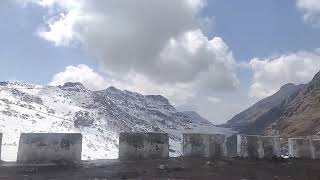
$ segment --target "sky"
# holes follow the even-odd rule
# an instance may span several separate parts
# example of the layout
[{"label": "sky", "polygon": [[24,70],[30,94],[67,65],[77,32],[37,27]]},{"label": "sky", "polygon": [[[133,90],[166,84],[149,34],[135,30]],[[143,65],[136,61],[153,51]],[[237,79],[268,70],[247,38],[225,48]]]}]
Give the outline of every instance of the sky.
[{"label": "sky", "polygon": [[285,83],[306,84],[320,69],[320,0],[247,0],[243,1],[223,0],[136,0],[129,1],[119,0],[0,0],[0,7],[0,65],[0,81],[24,81],[37,84],[61,85],[67,82],[80,82],[92,90],[101,90],[111,86],[138,92],[144,94],[160,94],[165,96],[180,110],[194,110],[216,124],[224,123],[233,116],[263,98],[273,94]]}]

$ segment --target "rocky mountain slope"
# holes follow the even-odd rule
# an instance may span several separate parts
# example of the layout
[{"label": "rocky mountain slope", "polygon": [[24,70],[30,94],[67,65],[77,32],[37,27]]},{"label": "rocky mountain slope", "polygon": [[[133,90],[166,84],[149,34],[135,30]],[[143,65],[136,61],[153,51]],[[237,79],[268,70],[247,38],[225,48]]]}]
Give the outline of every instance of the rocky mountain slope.
[{"label": "rocky mountain slope", "polygon": [[[65,85],[57,87],[51,86],[42,86],[19,82],[0,82],[0,131],[4,133],[2,159],[7,160],[14,160],[16,156],[19,133],[24,132],[81,132],[83,135],[83,159],[93,159],[118,158],[118,133],[123,131],[130,132],[144,132],[148,131],[157,132],[169,132],[198,127],[213,125],[208,121],[195,119],[187,114],[177,111],[170,103],[167,99],[159,95],[143,95],[134,92],[117,90],[115,87],[110,87],[105,90],[99,91],[91,91],[87,89],[80,83],[66,83]],[[180,137],[171,133],[170,140],[174,144],[180,144]],[[179,146],[172,146],[170,151],[171,155],[176,155],[180,153]]]},{"label": "rocky mountain slope", "polygon": [[294,135],[297,136],[314,135],[320,133],[320,73],[316,74],[312,81],[303,87],[286,105],[283,111],[282,115],[276,122],[273,127],[268,127],[265,132],[267,134],[273,134],[277,132],[282,135],[286,135],[290,136]]},{"label": "rocky mountain slope", "polygon": [[240,131],[244,131],[247,133],[252,133],[252,134],[261,132],[264,128],[275,121],[282,114],[278,112],[283,108],[283,103],[287,102],[290,97],[298,92],[301,86],[297,86],[293,84],[287,84],[280,88],[278,92],[271,96],[263,99],[252,106],[246,110],[236,115],[230,120],[227,123],[227,125],[236,130]]},{"label": "rocky mountain slope", "polygon": [[184,114],[190,117],[193,121],[203,124],[211,124],[211,122],[204,118],[196,112],[194,111],[183,111],[183,115]]},{"label": "rocky mountain slope", "polygon": [[320,132],[320,72],[318,72],[310,83],[303,85],[298,85],[298,86],[291,84],[284,85],[277,93],[260,101],[248,109],[235,116],[230,120],[228,121],[227,126],[240,131],[240,132],[248,134],[282,135],[289,136],[303,136],[314,135]]}]

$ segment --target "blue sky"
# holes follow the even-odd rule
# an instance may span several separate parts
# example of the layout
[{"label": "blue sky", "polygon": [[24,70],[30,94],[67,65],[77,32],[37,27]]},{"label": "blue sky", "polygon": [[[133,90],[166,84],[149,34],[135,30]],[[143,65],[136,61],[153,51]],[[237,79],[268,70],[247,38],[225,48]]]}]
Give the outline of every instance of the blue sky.
[{"label": "blue sky", "polygon": [[34,83],[47,84],[55,73],[64,70],[65,66],[76,64],[94,64],[93,61],[89,61],[87,56],[79,47],[56,47],[51,43],[40,38],[36,34],[37,27],[42,23],[43,17],[46,13],[41,7],[34,6],[26,8],[12,1],[5,1],[0,4],[0,21],[5,23],[0,24],[0,38],[2,42],[0,46],[0,52],[1,56],[0,65],[0,80],[20,80]]},{"label": "blue sky", "polygon": [[209,3],[207,7],[203,12],[205,15],[214,16],[216,21],[214,29],[215,31],[211,34],[222,36],[227,44],[230,46],[235,56],[237,61],[247,61],[255,57],[267,57],[276,54],[283,54],[289,52],[293,52],[301,50],[312,50],[319,47],[320,38],[319,33],[320,33],[319,29],[313,27],[309,24],[303,21],[301,14],[297,9],[295,1],[291,0],[265,0],[261,1],[251,0],[240,1],[224,0],[213,0],[208,2]]},{"label": "blue sky", "polygon": [[[70,0],[66,1],[56,0],[51,2],[46,0],[21,0],[13,1],[5,0],[0,3],[0,40],[0,80],[20,80],[38,84],[49,84],[56,85],[69,81],[80,81],[93,90],[102,89],[110,85],[147,94],[163,94],[183,110],[195,109],[202,115],[216,123],[224,122],[233,115],[260,99],[273,93],[284,84],[291,82],[298,84],[308,82],[320,68],[320,30],[319,25],[320,3],[315,0],[265,0],[261,1],[251,0],[242,1],[226,0],[195,0],[190,5],[183,1],[171,2],[144,1],[129,3],[118,1],[101,2],[82,0],[78,1]],[[208,33],[192,18],[193,15],[202,18],[207,18],[213,20],[207,22]],[[48,25],[60,25],[59,20],[67,25],[53,28]]]}]

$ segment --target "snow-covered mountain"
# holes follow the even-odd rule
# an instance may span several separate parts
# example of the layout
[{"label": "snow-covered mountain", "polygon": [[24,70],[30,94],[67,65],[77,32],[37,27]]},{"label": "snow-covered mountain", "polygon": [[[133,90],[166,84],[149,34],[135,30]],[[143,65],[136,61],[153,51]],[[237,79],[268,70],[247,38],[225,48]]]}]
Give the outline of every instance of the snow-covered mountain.
[{"label": "snow-covered mountain", "polygon": [[118,136],[119,132],[168,132],[170,135],[170,141],[174,146],[170,147],[170,152],[172,156],[180,154],[180,142],[182,137],[170,132],[209,126],[213,125],[208,121],[199,121],[186,114],[177,111],[170,103],[167,99],[160,95],[143,95],[134,92],[117,90],[115,87],[110,87],[105,90],[97,91],[91,91],[87,89],[80,83],[67,83],[62,86],[43,86],[20,82],[0,82],[0,131],[4,133],[2,151],[2,160],[16,160],[17,147],[20,132],[81,132],[83,135],[83,159],[93,159],[118,158]]}]

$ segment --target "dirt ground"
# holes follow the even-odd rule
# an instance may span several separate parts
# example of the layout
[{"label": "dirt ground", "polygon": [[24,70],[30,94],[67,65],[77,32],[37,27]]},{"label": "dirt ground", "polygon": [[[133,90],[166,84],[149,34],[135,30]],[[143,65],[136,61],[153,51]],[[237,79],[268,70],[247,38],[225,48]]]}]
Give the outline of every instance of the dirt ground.
[{"label": "dirt ground", "polygon": [[302,160],[272,160],[268,161],[254,160],[243,160],[235,159],[229,160],[211,161],[204,159],[171,158],[167,160],[161,160],[126,162],[115,160],[85,161],[78,165],[20,165],[12,163],[2,163],[0,166],[0,179],[11,180],[42,180],[46,179],[53,180],[106,180],[121,179],[144,180],[188,180],[192,179],[197,180],[320,180],[320,161]]}]

